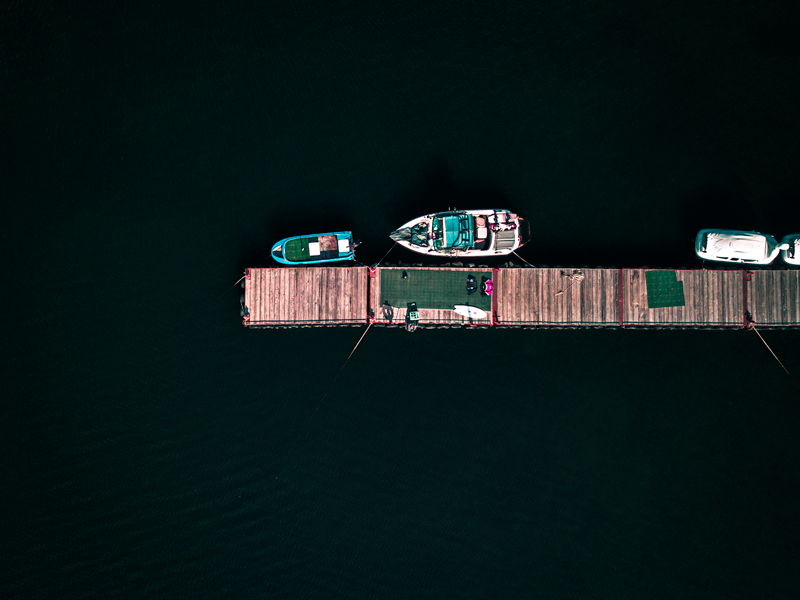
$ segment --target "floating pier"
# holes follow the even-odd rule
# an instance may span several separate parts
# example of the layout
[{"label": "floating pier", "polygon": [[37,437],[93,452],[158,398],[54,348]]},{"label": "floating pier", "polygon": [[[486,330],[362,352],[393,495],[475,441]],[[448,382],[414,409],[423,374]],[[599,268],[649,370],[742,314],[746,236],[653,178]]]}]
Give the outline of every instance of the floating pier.
[{"label": "floating pier", "polygon": [[366,323],[366,309],[368,301],[368,284],[365,267],[276,267],[248,269],[244,280],[245,286],[245,326],[260,327],[287,325],[313,325],[326,326],[354,324],[359,325]]},{"label": "floating pier", "polygon": [[[250,268],[245,273],[242,303],[243,324],[249,328],[376,325],[405,327],[408,308],[416,306],[419,327],[632,328],[742,329],[755,325],[761,328],[800,328],[800,270],[664,269],[631,269],[599,268],[451,266],[402,266],[292,267]],[[460,303],[479,308],[487,314],[487,319],[470,319],[455,313],[452,308]],[[467,282],[470,275],[478,284],[491,280],[492,294],[487,296],[478,291],[467,293]]]}]

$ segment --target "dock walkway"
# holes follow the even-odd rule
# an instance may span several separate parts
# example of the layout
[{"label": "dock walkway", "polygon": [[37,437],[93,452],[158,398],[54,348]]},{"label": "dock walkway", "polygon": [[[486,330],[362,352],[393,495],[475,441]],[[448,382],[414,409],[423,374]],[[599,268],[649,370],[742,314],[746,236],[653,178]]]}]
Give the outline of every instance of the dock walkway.
[{"label": "dock walkway", "polygon": [[[280,267],[247,269],[242,306],[244,325],[250,328],[366,325],[404,326],[408,303],[417,303],[420,327],[629,328],[745,328],[755,323],[759,328],[800,328],[800,270],[720,270],[514,267],[436,267],[385,266],[371,267]],[[466,281],[470,274],[479,282],[491,278],[493,290],[491,296],[467,292]],[[467,304],[486,311],[487,319],[471,320],[452,311],[455,304]]]}]

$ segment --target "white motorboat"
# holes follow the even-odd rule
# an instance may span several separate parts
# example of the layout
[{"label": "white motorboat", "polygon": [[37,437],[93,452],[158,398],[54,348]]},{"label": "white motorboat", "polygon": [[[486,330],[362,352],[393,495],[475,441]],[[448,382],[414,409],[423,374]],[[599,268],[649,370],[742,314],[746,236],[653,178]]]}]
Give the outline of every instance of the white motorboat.
[{"label": "white motorboat", "polygon": [[772,236],[749,231],[714,229],[703,229],[697,235],[695,245],[695,252],[701,259],[722,262],[751,264],[758,265],[766,265],[771,263],[781,251],[790,248],[788,243],[779,244]]},{"label": "white motorboat", "polygon": [[440,212],[423,216],[408,222],[390,235],[391,239],[412,251],[432,256],[454,257],[484,257],[510,254],[530,240],[530,228],[529,223],[515,214],[505,209],[484,209]]}]

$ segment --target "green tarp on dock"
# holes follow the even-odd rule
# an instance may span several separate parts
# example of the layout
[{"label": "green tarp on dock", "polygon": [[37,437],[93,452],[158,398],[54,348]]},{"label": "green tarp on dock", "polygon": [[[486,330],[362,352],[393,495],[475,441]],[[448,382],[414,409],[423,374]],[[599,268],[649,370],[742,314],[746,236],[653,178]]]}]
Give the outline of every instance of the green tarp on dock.
[{"label": "green tarp on dock", "polygon": [[665,270],[657,271],[645,271],[648,308],[655,308],[685,306],[685,300],[683,282],[677,280],[677,275],[675,271]]},{"label": "green tarp on dock", "polygon": [[[381,269],[380,303],[387,302],[393,306],[403,308],[410,302],[416,302],[419,309],[437,309],[444,310],[451,309],[458,304],[464,304],[476,307],[488,312],[491,312],[491,297],[481,295],[478,291],[467,295],[466,287],[468,274],[474,276],[479,287],[483,277],[491,280],[492,272],[488,270],[439,271],[406,269]],[[404,271],[408,275],[405,280],[402,276]]]}]

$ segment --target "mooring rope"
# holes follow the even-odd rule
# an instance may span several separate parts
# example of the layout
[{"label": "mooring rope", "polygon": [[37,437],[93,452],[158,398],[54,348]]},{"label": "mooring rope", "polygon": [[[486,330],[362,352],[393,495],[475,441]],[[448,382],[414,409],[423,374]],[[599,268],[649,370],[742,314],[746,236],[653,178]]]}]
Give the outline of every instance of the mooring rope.
[{"label": "mooring rope", "polygon": [[797,381],[783,364],[774,352],[761,335],[759,331],[756,329],[755,325],[751,323],[750,328],[753,329],[770,352],[790,378],[791,378],[798,387],[800,387],[800,382]]},{"label": "mooring rope", "polygon": [[335,383],[341,373],[342,372],[360,344],[366,335],[370,328],[373,323],[371,321],[361,337],[358,341],[345,361],[333,380],[328,387],[320,402],[315,410],[315,412],[317,411]]},{"label": "mooring rope", "polygon": [[511,252],[526,264],[531,267],[534,267],[534,265],[533,265],[527,261],[514,251]]},{"label": "mooring rope", "polygon": [[397,242],[395,242],[381,259],[377,262],[376,262],[374,266],[376,266],[380,264],[393,249],[397,244]]},{"label": "mooring rope", "polygon": [[[573,272],[569,274],[565,271],[562,270],[560,274],[562,277],[566,277],[568,280],[566,291],[570,290],[573,283],[578,282],[579,283],[583,281],[585,277],[581,271],[573,268]],[[563,294],[565,290],[560,290],[554,295],[557,296]]]},{"label": "mooring rope", "polygon": [[245,279],[246,275],[244,275],[238,280],[229,288],[218,297],[218,299],[225,295],[227,293],[237,285],[244,279]]}]

